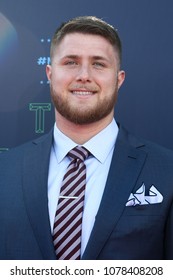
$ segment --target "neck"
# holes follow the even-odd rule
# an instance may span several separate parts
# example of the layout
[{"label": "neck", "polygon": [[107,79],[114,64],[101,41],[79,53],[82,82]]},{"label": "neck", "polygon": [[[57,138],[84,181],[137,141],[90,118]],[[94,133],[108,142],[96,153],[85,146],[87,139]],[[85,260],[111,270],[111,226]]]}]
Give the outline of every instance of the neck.
[{"label": "neck", "polygon": [[56,117],[56,125],[60,131],[76,143],[80,145],[84,144],[101,131],[108,126],[111,122],[113,118],[113,113],[105,118],[97,122],[91,123],[92,124],[80,125],[76,124],[69,121],[63,117],[62,117],[57,111],[55,115]]}]

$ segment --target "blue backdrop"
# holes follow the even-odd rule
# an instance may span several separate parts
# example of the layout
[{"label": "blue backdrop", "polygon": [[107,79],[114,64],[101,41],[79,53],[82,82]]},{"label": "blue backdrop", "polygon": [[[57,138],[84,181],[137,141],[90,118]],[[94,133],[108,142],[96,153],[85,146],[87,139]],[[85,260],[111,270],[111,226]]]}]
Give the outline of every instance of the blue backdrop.
[{"label": "blue backdrop", "polygon": [[126,81],[119,93],[119,97],[115,112],[116,119],[134,133],[145,138],[163,145],[169,148],[173,149],[173,133],[172,129],[173,121],[173,46],[173,0],[106,0],[90,0],[86,1],[80,0],[44,0],[40,1],[30,0],[0,0],[0,126],[0,151],[16,146],[37,137],[49,131],[54,123],[54,110],[50,100],[49,87],[45,73],[45,67],[49,60],[50,40],[55,30],[60,23],[72,17],[83,15],[95,15],[102,18],[112,24],[118,29],[123,45],[123,63],[122,67],[126,72]]}]

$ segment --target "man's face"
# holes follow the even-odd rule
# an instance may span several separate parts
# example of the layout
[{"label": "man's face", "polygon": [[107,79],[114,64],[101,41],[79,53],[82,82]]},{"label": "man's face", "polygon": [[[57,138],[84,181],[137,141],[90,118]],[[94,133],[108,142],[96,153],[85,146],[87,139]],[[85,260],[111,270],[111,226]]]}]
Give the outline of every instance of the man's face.
[{"label": "man's face", "polygon": [[47,66],[46,70],[48,78],[50,82],[51,97],[55,106],[56,113],[59,114],[69,121],[78,124],[89,124],[106,118],[114,114],[114,107],[117,97],[118,90],[124,79],[124,72],[119,70],[117,56],[114,48],[106,39],[99,35],[95,35],[76,33],[67,34],[55,50],[51,65]]}]

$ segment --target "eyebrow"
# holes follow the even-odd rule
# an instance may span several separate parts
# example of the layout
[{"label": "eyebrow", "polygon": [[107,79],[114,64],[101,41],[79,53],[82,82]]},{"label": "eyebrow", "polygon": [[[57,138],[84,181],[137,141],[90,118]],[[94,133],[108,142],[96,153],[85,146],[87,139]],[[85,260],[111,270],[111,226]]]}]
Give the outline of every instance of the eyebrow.
[{"label": "eyebrow", "polygon": [[91,57],[94,58],[96,60],[106,60],[107,62],[108,59],[102,56],[96,56],[98,55]]},{"label": "eyebrow", "polygon": [[77,55],[66,55],[61,58],[62,60],[65,59],[69,58],[72,59],[76,59],[80,57]]},{"label": "eyebrow", "polygon": [[[65,56],[61,58],[61,60],[68,59],[68,58],[71,59],[80,59],[80,56],[78,55],[74,55],[70,54],[72,55],[65,55]],[[105,57],[97,55],[93,55],[95,56],[91,56],[92,59],[97,60],[109,61],[110,60]]]}]

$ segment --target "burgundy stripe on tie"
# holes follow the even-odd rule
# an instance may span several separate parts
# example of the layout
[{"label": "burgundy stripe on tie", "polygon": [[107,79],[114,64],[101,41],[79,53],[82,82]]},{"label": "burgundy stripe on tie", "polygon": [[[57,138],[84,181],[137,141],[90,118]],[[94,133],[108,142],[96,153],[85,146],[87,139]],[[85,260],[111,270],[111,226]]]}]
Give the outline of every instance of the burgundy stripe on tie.
[{"label": "burgundy stripe on tie", "polygon": [[84,197],[86,181],[86,167],[84,161],[89,155],[89,152],[83,147],[77,146],[68,153],[68,155],[71,159],[71,161],[64,176],[61,189],[56,212],[54,224],[53,236],[53,240],[57,259],[66,260],[75,260],[80,259],[81,240],[82,222],[82,218],[84,201]]}]

